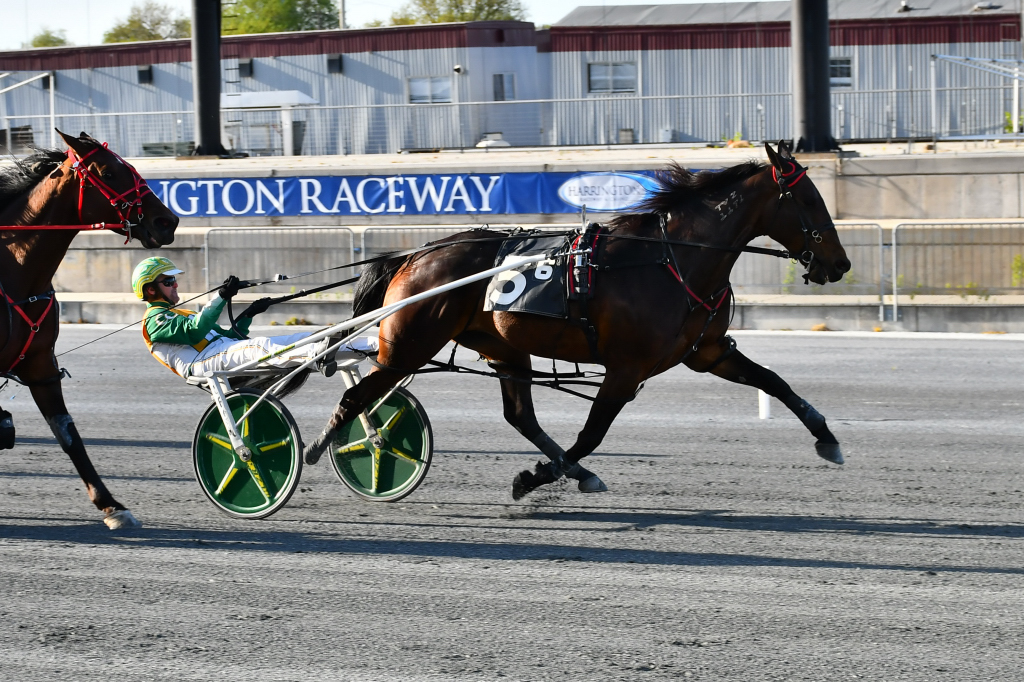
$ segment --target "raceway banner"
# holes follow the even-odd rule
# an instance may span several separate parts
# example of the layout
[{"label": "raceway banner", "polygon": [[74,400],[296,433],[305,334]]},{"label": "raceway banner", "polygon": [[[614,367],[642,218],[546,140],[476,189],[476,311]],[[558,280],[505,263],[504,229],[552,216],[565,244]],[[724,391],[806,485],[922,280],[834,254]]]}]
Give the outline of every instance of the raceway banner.
[{"label": "raceway banner", "polygon": [[181,217],[383,215],[545,214],[576,213],[585,205],[588,211],[622,211],[630,208],[658,186],[652,171],[633,172],[452,174],[377,176],[325,176],[270,178],[243,178],[151,180],[149,185],[165,205]]}]

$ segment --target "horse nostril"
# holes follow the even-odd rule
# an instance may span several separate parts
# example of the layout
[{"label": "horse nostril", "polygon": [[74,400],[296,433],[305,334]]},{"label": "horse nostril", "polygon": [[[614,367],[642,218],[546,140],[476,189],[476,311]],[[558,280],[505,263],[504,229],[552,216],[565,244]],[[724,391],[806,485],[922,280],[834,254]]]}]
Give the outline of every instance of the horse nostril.
[{"label": "horse nostril", "polygon": [[178,216],[170,216],[168,217],[162,216],[154,219],[154,226],[160,230],[168,230],[176,228],[179,221]]},{"label": "horse nostril", "polygon": [[841,274],[848,272],[852,266],[851,262],[848,259],[844,258],[837,261],[835,265],[836,270]]}]

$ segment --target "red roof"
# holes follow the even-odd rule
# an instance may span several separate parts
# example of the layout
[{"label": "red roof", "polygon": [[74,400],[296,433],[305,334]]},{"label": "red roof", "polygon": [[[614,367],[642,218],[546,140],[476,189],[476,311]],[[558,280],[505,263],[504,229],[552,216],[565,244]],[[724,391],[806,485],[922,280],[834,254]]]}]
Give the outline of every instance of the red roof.
[{"label": "red roof", "polygon": [[[535,44],[533,23],[512,21],[476,22],[281,33],[222,37],[222,54],[242,58],[258,58],[279,56],[450,48],[531,46]],[[15,71],[36,71],[127,66],[191,61],[191,41],[187,39],[148,42],[120,43],[83,47],[40,48],[0,52],[0,70]]]}]

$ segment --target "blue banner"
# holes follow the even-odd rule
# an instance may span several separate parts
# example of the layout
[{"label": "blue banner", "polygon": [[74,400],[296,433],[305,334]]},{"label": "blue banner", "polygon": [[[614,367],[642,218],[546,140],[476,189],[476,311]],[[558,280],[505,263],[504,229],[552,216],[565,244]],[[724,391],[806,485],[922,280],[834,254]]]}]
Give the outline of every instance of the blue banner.
[{"label": "blue banner", "polygon": [[504,214],[544,214],[577,213],[584,204],[589,211],[627,211],[658,186],[651,171],[636,172],[450,174],[377,176],[324,176],[269,178],[238,178],[153,180],[149,184],[166,206],[182,217],[286,216],[358,216]]}]

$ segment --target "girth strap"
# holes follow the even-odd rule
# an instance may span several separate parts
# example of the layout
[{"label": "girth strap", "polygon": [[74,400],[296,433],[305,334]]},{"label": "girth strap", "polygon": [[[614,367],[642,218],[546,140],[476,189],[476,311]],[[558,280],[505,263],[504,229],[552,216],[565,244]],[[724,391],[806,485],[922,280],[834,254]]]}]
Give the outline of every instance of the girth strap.
[{"label": "girth strap", "polygon": [[[22,317],[29,327],[29,336],[17,358],[3,374],[10,373],[22,361],[32,344],[35,336],[40,330],[41,325],[48,315],[55,301],[54,291],[51,290],[43,294],[34,296],[21,301],[15,301],[4,292],[4,296],[8,304]],[[44,298],[48,300],[47,306],[41,315],[34,321],[27,315],[21,306]],[[8,333],[14,333],[12,328]]]}]

